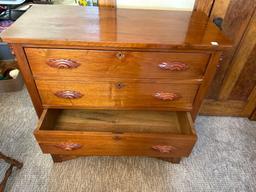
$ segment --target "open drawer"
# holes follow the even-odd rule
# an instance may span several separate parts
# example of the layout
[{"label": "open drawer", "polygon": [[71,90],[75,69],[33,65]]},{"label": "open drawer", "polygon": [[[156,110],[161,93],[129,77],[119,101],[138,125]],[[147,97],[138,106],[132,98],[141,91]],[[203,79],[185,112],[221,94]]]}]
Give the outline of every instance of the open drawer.
[{"label": "open drawer", "polygon": [[62,109],[45,109],[41,117],[38,126],[34,133],[37,140],[43,152],[52,154],[85,156],[88,155],[122,155],[126,156],[134,155],[158,157],[180,157],[189,156],[196,141],[196,135],[191,117],[189,112],[144,111],[92,110],[78,110],[74,109],[70,110]]}]

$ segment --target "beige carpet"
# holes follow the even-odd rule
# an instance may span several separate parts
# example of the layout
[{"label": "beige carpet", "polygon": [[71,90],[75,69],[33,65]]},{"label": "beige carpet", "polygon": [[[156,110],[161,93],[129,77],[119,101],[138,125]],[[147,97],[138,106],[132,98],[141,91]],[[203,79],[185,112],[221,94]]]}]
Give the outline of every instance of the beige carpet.
[{"label": "beige carpet", "polygon": [[[174,165],[157,159],[132,157],[128,158],[124,157],[119,158],[111,157],[94,157],[82,158],[54,165],[49,155],[42,154],[32,135],[37,119],[26,90],[5,94],[0,94],[0,150],[8,155],[16,158],[24,162],[24,166],[22,170],[14,171],[14,173],[8,182],[6,192],[115,192],[203,192],[207,191],[220,192],[234,191],[241,192],[256,192],[256,123],[243,118],[213,117],[199,117],[196,122],[198,137],[198,141],[192,155],[188,158],[183,160],[180,165]],[[0,178],[7,167],[1,160],[0,162]]]}]

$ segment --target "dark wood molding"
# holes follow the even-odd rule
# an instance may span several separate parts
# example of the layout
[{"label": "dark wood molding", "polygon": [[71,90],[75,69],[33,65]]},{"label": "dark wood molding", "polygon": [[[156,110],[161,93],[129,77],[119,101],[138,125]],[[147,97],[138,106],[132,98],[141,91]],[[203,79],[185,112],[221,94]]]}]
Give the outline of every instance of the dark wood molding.
[{"label": "dark wood molding", "polygon": [[250,120],[252,120],[256,121],[256,107],[254,111],[251,115],[250,118]]},{"label": "dark wood molding", "polygon": [[23,165],[24,164],[12,158],[8,157],[0,152],[0,159],[3,159],[6,163],[10,164],[10,166],[7,170],[5,174],[3,179],[0,184],[0,192],[4,192],[4,191],[7,181],[11,174],[13,169],[13,167],[18,167],[16,168],[21,169]]}]

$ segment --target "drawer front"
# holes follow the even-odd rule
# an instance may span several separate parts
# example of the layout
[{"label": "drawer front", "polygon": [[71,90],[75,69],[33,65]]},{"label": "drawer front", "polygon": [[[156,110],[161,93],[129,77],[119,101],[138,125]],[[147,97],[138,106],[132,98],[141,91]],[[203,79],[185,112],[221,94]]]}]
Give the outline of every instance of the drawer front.
[{"label": "drawer front", "polygon": [[145,83],[123,82],[78,82],[54,81],[36,80],[36,82],[43,105],[48,107],[52,106],[63,107],[68,106],[105,108],[105,107],[120,108],[141,108],[139,107],[148,108],[173,108],[182,110],[183,109],[191,109],[196,92],[199,86],[195,84],[159,84]]},{"label": "drawer front", "polygon": [[46,136],[48,139],[52,139],[52,141],[38,141],[41,148],[44,153],[71,155],[124,155],[122,156],[131,155],[147,156],[158,157],[177,157],[188,156],[191,152],[196,140],[196,136],[188,136],[172,135],[166,136],[154,134],[151,135],[147,134],[119,134],[111,133],[113,134],[101,133],[86,133],[80,134],[76,133],[59,135],[51,134],[51,133]]},{"label": "drawer front", "polygon": [[116,78],[133,78],[137,79],[144,78],[155,78],[184,79],[201,78],[205,70],[210,55],[206,53],[193,53],[151,52],[111,51],[81,50],[50,49],[26,48],[25,51],[34,76],[41,79],[51,78],[52,79],[63,79],[63,77],[71,77],[79,79],[89,77]]},{"label": "drawer front", "polygon": [[[196,141],[196,134],[193,128],[193,125],[190,113],[182,112],[179,113],[180,123],[179,125],[180,133],[153,133],[143,132],[119,133],[109,132],[109,128],[104,128],[105,132],[93,132],[83,131],[85,126],[91,126],[83,124],[81,121],[76,121],[72,118],[69,118],[63,122],[67,122],[70,126],[81,123],[80,130],[74,131],[70,131],[60,128],[60,126],[66,126],[66,124],[56,122],[56,119],[61,119],[57,110],[45,110],[41,117],[37,128],[34,134],[44,153],[71,155],[136,155],[162,157],[180,157],[189,155]],[[130,122],[129,126],[137,127]],[[145,122],[145,127],[147,122],[143,119],[141,120]]]}]

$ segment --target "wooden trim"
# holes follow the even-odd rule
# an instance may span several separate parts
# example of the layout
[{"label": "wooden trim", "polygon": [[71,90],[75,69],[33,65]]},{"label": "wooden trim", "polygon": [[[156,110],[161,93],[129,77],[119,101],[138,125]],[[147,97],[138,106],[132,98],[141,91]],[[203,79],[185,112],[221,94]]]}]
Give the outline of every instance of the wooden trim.
[{"label": "wooden trim", "polygon": [[39,118],[43,110],[43,109],[40,97],[36,87],[35,82],[33,78],[32,73],[30,69],[22,46],[15,44],[10,45],[12,46],[14,52],[17,59],[19,68],[23,76],[23,78],[26,84],[26,86],[31,97],[31,99],[35,109],[38,116]]},{"label": "wooden trim", "polygon": [[231,0],[215,0],[214,2],[214,6],[212,8],[210,15],[210,20],[212,20],[217,17],[223,18],[224,19],[228,8]]},{"label": "wooden trim", "polygon": [[256,121],[256,108],[255,111],[251,114],[250,119],[251,120]]},{"label": "wooden trim", "polygon": [[200,87],[196,96],[193,106],[192,113],[192,117],[194,121],[199,110],[204,98],[207,93],[209,86],[211,83],[214,77],[217,66],[218,62],[219,64],[220,55],[221,57],[221,52],[217,52],[213,53],[211,58],[210,60],[204,76],[203,82]]},{"label": "wooden trim", "polygon": [[242,39],[240,43],[240,45],[236,54],[235,54],[231,63],[231,67],[227,73],[220,91],[219,98],[220,100],[224,100],[228,99],[235,85],[239,78],[240,74],[245,66],[246,62],[254,48],[256,43],[256,37],[255,39],[256,33],[256,12],[254,12],[243,38]]},{"label": "wooden trim", "polygon": [[243,101],[230,100],[226,101],[219,101],[207,99],[208,100],[204,100],[201,108],[199,113],[201,114],[199,115],[203,115],[226,116],[240,116],[249,117],[245,115],[244,116],[243,110],[247,102]]},{"label": "wooden trim", "polygon": [[243,114],[246,116],[252,116],[254,111],[256,108],[256,86],[255,86],[248,99],[248,101],[245,107],[244,106]]},{"label": "wooden trim", "polygon": [[102,7],[108,7],[115,8],[116,6],[116,0],[99,0],[98,3],[99,6]]},{"label": "wooden trim", "polygon": [[194,10],[199,11],[201,11],[205,13],[206,15],[210,16],[211,12],[212,9],[214,4],[215,0],[196,0],[194,6]]}]

